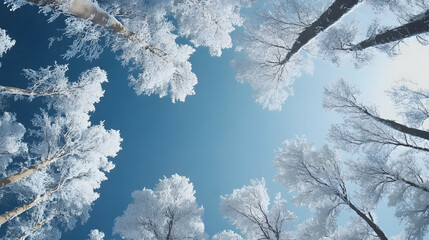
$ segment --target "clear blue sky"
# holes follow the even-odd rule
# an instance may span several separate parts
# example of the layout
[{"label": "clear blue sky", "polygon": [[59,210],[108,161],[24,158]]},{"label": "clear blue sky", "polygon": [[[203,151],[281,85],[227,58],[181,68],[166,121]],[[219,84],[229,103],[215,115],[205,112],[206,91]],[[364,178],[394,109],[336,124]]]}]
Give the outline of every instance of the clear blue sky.
[{"label": "clear blue sky", "polygon": [[[58,32],[63,26],[62,16],[53,23],[47,23],[46,18],[33,6],[26,6],[14,12],[10,12],[4,5],[0,3],[0,28],[6,29],[11,37],[17,41],[16,45],[1,59],[0,84],[21,87],[27,85],[20,71],[24,68],[35,69],[51,65],[56,61],[61,64],[69,63],[69,78],[74,79],[84,70],[94,66],[99,66],[107,71],[109,82],[103,85],[106,92],[91,118],[94,123],[105,121],[106,128],[119,129],[123,138],[122,150],[113,161],[116,165],[115,169],[108,174],[108,180],[104,182],[99,190],[100,197],[94,204],[89,221],[84,225],[79,225],[72,231],[63,233],[63,239],[85,239],[92,228],[96,228],[106,233],[107,239],[111,239],[114,218],[121,215],[131,201],[131,193],[144,187],[153,188],[160,178],[176,173],[189,177],[194,184],[198,203],[205,207],[204,220],[206,231],[210,236],[227,228],[233,228],[222,218],[218,209],[220,195],[231,193],[233,189],[249,183],[249,179],[265,177],[271,197],[279,190],[289,199],[291,210],[297,211],[301,221],[310,215],[303,209],[292,207],[290,196],[283,187],[273,181],[275,170],[272,163],[276,150],[284,140],[305,134],[311,143],[322,145],[329,126],[334,121],[339,121],[339,116],[322,108],[322,100],[323,88],[327,83],[349,74],[354,80],[352,66],[347,65],[340,69],[329,64],[316,61],[313,76],[303,76],[294,84],[295,96],[288,99],[281,112],[264,110],[252,100],[252,91],[248,85],[239,83],[234,79],[235,72],[230,63],[237,53],[231,50],[225,51],[221,58],[210,57],[206,48],[199,48],[191,59],[192,64],[199,81],[195,89],[196,95],[188,97],[185,103],[172,103],[169,98],[160,98],[156,96],[137,96],[128,85],[127,70],[116,60],[110,50],[106,50],[97,61],[87,62],[82,59],[74,59],[67,61],[61,58],[70,41],[66,39],[55,43],[52,48],[47,49],[49,37],[60,36]],[[18,120],[28,125],[28,121],[41,105],[37,102],[20,101],[16,103],[11,102],[5,110],[17,113]],[[362,75],[374,71],[370,66],[362,70]]]}]

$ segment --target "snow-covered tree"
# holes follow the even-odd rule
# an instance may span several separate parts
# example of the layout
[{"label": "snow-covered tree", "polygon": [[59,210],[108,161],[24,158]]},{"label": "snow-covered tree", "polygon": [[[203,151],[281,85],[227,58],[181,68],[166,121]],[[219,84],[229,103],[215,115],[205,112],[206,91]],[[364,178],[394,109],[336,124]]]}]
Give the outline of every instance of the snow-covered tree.
[{"label": "snow-covered tree", "polygon": [[55,64],[53,68],[49,67],[40,69],[39,71],[29,70],[24,71],[25,75],[31,82],[28,89],[22,89],[11,87],[0,86],[0,94],[5,95],[25,96],[31,98],[38,96],[43,96],[49,106],[56,110],[57,117],[53,118],[44,113],[35,117],[33,125],[40,130],[34,131],[33,135],[40,137],[40,142],[33,144],[32,151],[35,156],[36,160],[27,161],[28,164],[26,169],[15,171],[7,177],[0,180],[0,187],[15,182],[60,159],[75,154],[82,154],[90,150],[97,141],[89,137],[84,134],[91,125],[88,113],[95,110],[94,104],[98,102],[104,93],[101,86],[102,83],[107,81],[106,73],[98,67],[88,70],[82,73],[77,82],[71,82],[65,77],[65,73],[68,69],[67,65],[59,65]]},{"label": "snow-covered tree", "polygon": [[[12,39],[6,34],[6,30],[0,28],[0,58],[12,47],[15,45],[16,41]],[[1,61],[0,63],[0,68],[1,66]]]},{"label": "snow-covered tree", "polygon": [[360,220],[365,222],[368,227],[362,229],[371,229],[371,234],[364,234],[369,236],[373,234],[379,238],[387,240],[385,233],[379,227],[371,212],[371,206],[366,205],[358,206],[359,199],[355,199],[347,190],[345,173],[344,172],[344,165],[338,158],[335,152],[326,146],[317,151],[314,146],[307,144],[305,138],[297,138],[293,140],[285,141],[283,148],[279,149],[275,162],[277,171],[276,179],[290,191],[296,191],[294,198],[295,204],[307,206],[310,210],[314,211],[315,215],[300,227],[307,230],[302,232],[314,239],[318,239],[324,236],[333,236],[338,233],[338,229],[336,219],[342,208],[347,209],[354,213]]},{"label": "snow-covered tree", "polygon": [[427,154],[418,154],[407,152],[398,157],[394,157],[387,153],[375,151],[373,152],[368,152],[366,158],[353,161],[350,164],[352,171],[351,176],[361,188],[360,195],[363,202],[372,205],[377,205],[382,198],[387,198],[389,206],[396,206],[396,211],[395,215],[403,221],[405,228],[404,234],[410,239],[423,239],[428,229],[429,223],[429,216],[427,212],[429,193],[429,179],[426,173],[428,170],[427,166],[421,165],[421,159],[428,161]]},{"label": "snow-covered tree", "polygon": [[324,105],[328,108],[343,113],[345,117],[344,122],[333,126],[330,132],[330,141],[343,150],[356,152],[361,149],[365,157],[351,160],[349,164],[351,179],[359,185],[361,189],[359,194],[362,202],[369,206],[376,206],[382,198],[387,198],[389,205],[396,207],[396,216],[404,222],[405,228],[404,237],[411,239],[423,239],[429,226],[429,216],[427,212],[429,188],[429,179],[426,173],[428,169],[428,134],[423,124],[427,118],[426,109],[427,91],[407,85],[401,85],[392,89],[390,95],[398,107],[407,125],[382,118],[378,115],[376,107],[369,107],[362,104],[358,101],[359,90],[342,79],[326,89]]},{"label": "snow-covered tree", "polygon": [[[64,33],[65,37],[75,37],[74,41],[64,56],[68,58],[75,56],[84,56],[88,61],[99,57],[105,46],[110,46],[112,50],[118,53],[118,57],[125,65],[129,65],[131,70],[139,69],[138,74],[131,74],[129,78],[137,94],[157,94],[161,97],[170,95],[173,101],[184,101],[186,96],[194,94],[194,86],[197,82],[196,75],[192,73],[189,57],[195,51],[194,47],[203,46],[209,47],[211,55],[219,56],[222,49],[231,47],[231,39],[229,35],[236,26],[240,26],[243,22],[240,12],[242,7],[250,5],[255,0],[192,0],[188,1],[176,0],[152,1],[103,1],[100,6],[96,1],[84,0],[53,1],[35,0],[7,0],[6,4],[10,5],[12,10],[27,3],[37,4],[44,12],[53,11],[53,17],[61,13],[71,16],[66,19],[66,28]],[[180,37],[186,38],[190,43],[177,44],[176,40]]]},{"label": "snow-covered tree", "polygon": [[33,119],[33,125],[37,128],[32,131],[37,140],[30,146],[29,159],[22,165],[30,166],[11,171],[19,172],[2,180],[4,196],[15,196],[18,200],[18,206],[0,216],[0,224],[7,224],[7,237],[31,236],[35,233],[35,240],[39,234],[45,235],[47,230],[37,231],[46,224],[50,227],[49,233],[57,233],[55,239],[59,239],[60,233],[57,228],[60,224],[67,229],[73,229],[78,219],[83,223],[88,219],[91,203],[98,198],[98,194],[93,190],[100,187],[100,183],[107,179],[104,173],[111,170],[114,166],[107,157],[114,157],[120,149],[121,138],[118,131],[106,130],[102,124],[83,128],[79,125],[74,123],[73,118],[60,116],[50,117],[45,113]]},{"label": "snow-covered tree", "polygon": [[303,54],[298,54],[309,42],[338,21],[359,3],[359,0],[335,0],[327,7],[323,1],[311,1],[288,0],[284,1],[271,1],[261,9],[260,18],[256,21],[246,24],[247,37],[242,45],[246,54],[246,62],[237,64],[239,71],[237,79],[242,82],[247,81],[257,92],[255,100],[265,108],[279,110],[281,109],[281,105],[293,92],[291,86],[295,78],[299,77],[302,71],[311,71],[311,63]]},{"label": "snow-covered tree", "polygon": [[195,197],[195,191],[192,183],[190,183],[188,178],[175,174],[168,178],[161,179],[154,190],[144,188],[142,191],[135,191],[132,195],[134,202],[129,204],[123,215],[115,219],[114,232],[125,239],[150,239],[157,240],[164,239],[168,240],[179,239],[206,239],[206,235],[204,232],[204,225],[201,218],[203,213],[203,207],[198,207]]},{"label": "snow-covered tree", "polygon": [[[14,115],[9,113],[4,113],[1,119],[0,129],[5,128],[0,132],[2,136],[0,148],[4,154],[1,158],[2,170],[0,184],[0,197],[2,201],[2,211],[7,210],[0,215],[0,225],[5,229],[0,237],[7,239],[58,239],[62,236],[60,229],[73,229],[78,221],[83,223],[88,219],[92,203],[100,196],[94,190],[100,187],[101,182],[107,179],[105,173],[111,170],[114,166],[107,158],[115,156],[120,149],[121,138],[117,130],[106,130],[102,122],[98,125],[93,125],[89,120],[89,112],[94,111],[94,104],[98,102],[104,93],[101,87],[102,83],[107,81],[106,73],[97,67],[84,72],[80,76],[78,81],[70,82],[66,76],[67,65],[56,65],[52,67],[42,68],[38,71],[28,70],[23,71],[30,82],[28,89],[0,86],[0,93],[2,97],[13,95],[15,99],[41,97],[47,102],[49,108],[34,116],[31,122],[32,126],[25,127],[16,122]],[[30,137],[23,136],[27,127]]]},{"label": "snow-covered tree", "polygon": [[381,12],[387,5],[397,17],[399,21],[399,25],[395,26],[384,26],[380,24],[378,19],[375,19],[372,24],[367,28],[366,39],[360,40],[356,39],[359,31],[354,27],[350,27],[350,24],[340,24],[333,27],[326,32],[321,39],[320,52],[327,58],[338,64],[340,57],[350,52],[357,61],[358,66],[368,61],[372,55],[371,51],[365,50],[371,48],[375,48],[390,55],[398,55],[400,44],[409,38],[415,36],[420,43],[427,45],[428,41],[427,39],[429,30],[429,26],[428,22],[429,18],[429,1],[425,0],[411,0],[407,1],[401,0],[370,0],[369,3],[373,5],[377,12]]},{"label": "snow-covered tree", "polygon": [[[242,187],[241,189],[235,189],[232,194],[229,194],[221,197],[221,202],[220,207],[224,217],[228,218],[233,225],[242,232],[245,237],[250,240],[263,239],[273,239],[277,240],[290,238],[285,230],[291,227],[291,222],[296,218],[294,214],[285,209],[286,201],[281,198],[280,193],[278,193],[270,208],[269,209],[270,201],[265,185],[265,179],[261,180],[251,180],[251,185]],[[224,232],[216,236],[220,239],[240,239],[237,235],[231,232]]]},{"label": "snow-covered tree", "polygon": [[[293,94],[292,83],[305,72],[312,72],[312,58],[319,57],[327,59],[337,64],[340,63],[341,57],[349,53],[353,54],[356,66],[360,66],[369,61],[372,55],[370,51],[362,51],[374,47],[391,54],[395,54],[398,44],[411,36],[416,36],[421,43],[427,44],[426,36],[428,36],[429,1],[425,0],[334,0],[328,1],[272,0],[267,2],[259,11],[259,17],[252,21],[246,21],[245,26],[246,33],[240,47],[245,53],[244,59],[239,59],[234,62],[238,69],[237,80],[241,82],[248,82],[256,92],[255,99],[263,107],[272,110],[280,110],[283,102]],[[363,4],[373,6],[376,14],[389,10],[399,18],[399,26],[391,27],[385,27],[380,25],[377,19],[363,31],[367,32],[367,39],[359,40],[362,24],[354,24],[361,19],[344,22],[343,17]]]}]

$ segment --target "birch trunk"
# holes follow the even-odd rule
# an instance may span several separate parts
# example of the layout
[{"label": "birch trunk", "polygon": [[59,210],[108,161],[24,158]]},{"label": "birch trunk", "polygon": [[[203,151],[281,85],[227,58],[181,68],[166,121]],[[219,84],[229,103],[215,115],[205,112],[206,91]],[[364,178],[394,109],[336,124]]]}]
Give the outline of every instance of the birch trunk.
[{"label": "birch trunk", "polygon": [[44,96],[61,95],[65,93],[58,91],[32,91],[25,89],[17,88],[13,87],[3,86],[0,85],[0,94],[4,93],[8,94],[19,95],[33,96],[35,95],[40,96]]},{"label": "birch trunk", "polygon": [[319,18],[315,21],[303,31],[299,35],[293,44],[290,51],[287,54],[283,60],[278,63],[281,65],[286,64],[294,54],[295,54],[304,46],[311,40],[316,37],[319,33],[324,31],[336,22],[353,8],[361,1],[358,0],[337,0],[331,4],[328,9],[321,14]]},{"label": "birch trunk", "polygon": [[16,217],[35,206],[39,203],[41,202],[48,196],[54,192],[58,189],[60,185],[58,183],[58,185],[46,192],[29,203],[22,205],[0,216],[0,226],[1,226],[8,221]]},{"label": "birch trunk", "polygon": [[419,15],[419,17],[408,23],[392,29],[390,29],[378,34],[348,48],[347,50],[352,51],[360,51],[370,47],[402,40],[416,35],[429,32],[429,10]]},{"label": "birch trunk", "polygon": [[109,29],[142,46],[146,50],[148,50],[152,53],[166,60],[164,53],[157,49],[149,45],[142,40],[137,37],[135,33],[134,33],[129,30],[113,16],[108,13],[89,0],[71,0],[66,10],[59,8],[64,4],[64,0],[27,0],[27,2],[30,2],[40,6],[48,6],[57,11],[59,10],[71,15],[77,18],[88,20],[95,24],[102,26]]},{"label": "birch trunk", "polygon": [[47,159],[37,164],[32,166],[25,170],[21,172],[5,178],[0,180],[0,188],[12,183],[16,182],[32,174],[39,169],[40,169],[54,162],[71,154],[71,151],[66,153],[59,156]]}]

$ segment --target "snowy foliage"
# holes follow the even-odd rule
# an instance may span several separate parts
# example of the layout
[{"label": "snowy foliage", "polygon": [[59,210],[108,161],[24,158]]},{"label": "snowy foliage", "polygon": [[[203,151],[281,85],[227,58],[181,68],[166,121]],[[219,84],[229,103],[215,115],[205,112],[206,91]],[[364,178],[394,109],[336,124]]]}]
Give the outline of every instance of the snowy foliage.
[{"label": "snowy foliage", "polygon": [[360,195],[363,202],[365,202],[369,205],[376,206],[379,201],[384,197],[386,197],[390,206],[396,206],[396,216],[405,223],[407,238],[416,239],[423,239],[429,224],[429,217],[425,212],[427,208],[427,201],[422,199],[429,199],[429,179],[427,175],[428,167],[419,163],[422,158],[427,161],[426,154],[415,155],[409,152],[402,154],[396,158],[392,158],[389,153],[369,152],[367,158],[363,161],[353,161],[351,164],[353,170],[352,175],[362,188]]},{"label": "snowy foliage", "polygon": [[[14,46],[16,41],[12,39],[7,35],[5,30],[0,28],[0,58],[12,47]],[[1,61],[0,63],[0,68],[1,66]]]},{"label": "snowy foliage", "polygon": [[68,69],[68,65],[61,65],[55,64],[46,68],[41,68],[37,71],[28,69],[24,69],[24,75],[30,82],[28,89],[22,89],[0,86],[0,94],[23,97],[28,96],[30,100],[35,97],[43,97],[49,108],[51,107],[61,114],[74,115],[78,115],[74,117],[75,121],[80,120],[80,124],[87,125],[89,118],[88,113],[95,110],[94,104],[99,102],[104,93],[101,84],[107,81],[106,72],[97,67],[93,68],[82,73],[77,81],[70,81],[65,75]]},{"label": "snowy foliage", "polygon": [[98,229],[95,229],[91,230],[91,231],[89,235],[89,240],[103,240],[105,236],[105,235],[102,231],[101,233]]},{"label": "snowy foliage", "polygon": [[[0,92],[4,95],[10,95],[33,98],[42,97],[48,105],[48,109],[44,109],[32,119],[31,126],[25,127],[16,122],[14,115],[9,113],[4,113],[0,120],[0,135],[7,134],[0,139],[0,149],[4,155],[0,156],[1,163],[2,187],[0,191],[0,199],[17,199],[13,201],[8,201],[2,208],[9,211],[1,216],[5,222],[1,238],[10,239],[24,238],[31,239],[61,239],[61,230],[70,230],[74,228],[77,222],[85,223],[88,219],[92,204],[100,195],[94,190],[99,188],[102,181],[107,179],[105,174],[114,168],[114,164],[107,158],[115,156],[120,149],[121,138],[117,130],[106,130],[102,122],[98,125],[93,125],[89,120],[89,113],[95,110],[94,106],[104,94],[100,84],[107,81],[106,73],[97,67],[83,72],[77,81],[70,82],[65,74],[68,69],[67,65],[56,65],[52,67],[42,68],[38,71],[30,70],[24,70],[24,74],[30,81],[28,89],[21,89],[12,87],[0,86]],[[26,130],[31,134],[28,138],[22,138]],[[19,208],[25,209],[20,212]]]},{"label": "snowy foliage", "polygon": [[[209,48],[211,55],[220,56],[223,49],[232,47],[232,42],[230,34],[237,26],[241,26],[244,20],[240,14],[241,8],[252,5],[256,0],[196,0],[184,1],[180,0],[146,1],[137,2],[133,1],[102,1],[101,8],[96,1],[54,1],[46,2],[38,2],[42,10],[47,8],[53,12],[54,16],[62,12],[73,16],[66,18],[66,27],[63,35],[68,38],[74,38],[73,43],[64,55],[66,59],[73,57],[83,57],[87,60],[97,59],[105,47],[111,47],[123,64],[128,66],[131,73],[129,79],[137,94],[157,94],[161,97],[169,95],[173,101],[184,101],[187,95],[193,95],[197,79],[192,69],[189,57],[195,51],[194,47],[205,46]],[[7,1],[13,10],[21,5],[19,1]],[[185,38],[189,43],[177,43],[179,38]],[[61,41],[61,37],[50,40],[53,41]],[[114,16],[120,16],[121,23]]]},{"label": "snowy foliage", "polygon": [[299,205],[303,204],[307,205],[310,209],[322,208],[336,205],[341,201],[340,197],[345,194],[346,187],[344,181],[336,155],[328,146],[324,146],[321,150],[316,150],[314,146],[307,144],[305,138],[295,138],[297,139],[285,141],[283,148],[279,149],[278,154],[275,160],[275,164],[278,171],[276,177],[277,181],[284,185],[290,191],[297,191],[297,195],[294,198],[294,202]]},{"label": "snowy foliage", "polygon": [[[103,52],[104,48],[102,41],[102,37],[107,34],[107,31],[100,26],[94,26],[91,22],[84,20],[70,17],[65,19],[66,26],[63,34],[65,37],[72,38],[74,37],[73,41],[69,48],[63,56],[66,60],[76,57],[84,57],[86,61],[91,61],[99,58],[100,54]],[[57,39],[53,38],[52,37],[51,41],[59,41],[63,39],[61,38]]]},{"label": "snowy foliage", "polygon": [[312,63],[305,54],[294,55],[286,64],[282,62],[285,58],[299,34],[315,20],[325,7],[320,1],[303,1],[289,0],[287,1],[274,1],[266,4],[259,14],[261,16],[256,20],[245,23],[246,35],[238,49],[244,50],[246,56],[244,60],[235,64],[238,70],[237,80],[241,82],[248,82],[252,88],[256,90],[255,100],[265,108],[272,110],[280,110],[282,104],[289,96],[294,95],[291,86],[296,78],[300,77],[302,73],[312,73]]},{"label": "snowy foliage", "polygon": [[256,1],[252,0],[192,0],[188,1],[178,0],[174,0],[170,8],[171,14],[178,20],[178,29],[179,35],[189,38],[195,47],[204,46],[209,46],[210,54],[214,56],[220,56],[223,49],[232,47],[232,41],[229,34],[235,29],[235,26],[241,26],[244,20],[240,15],[241,6],[249,6]]},{"label": "snowy foliage", "polygon": [[401,114],[409,125],[413,127],[422,127],[425,122],[429,117],[429,91],[425,89],[420,88],[419,89],[417,85],[410,82],[407,82],[394,87],[389,93],[389,95],[392,99],[395,104],[400,110]]},{"label": "snowy foliage", "polygon": [[356,21],[345,24],[338,24],[330,28],[324,32],[321,36],[317,45],[320,56],[325,59],[330,61],[338,66],[339,66],[341,62],[346,60],[351,61],[347,58],[348,54],[352,54],[351,60],[354,64],[355,68],[360,68],[366,64],[372,59],[373,55],[372,51],[368,50],[364,51],[349,51],[355,41],[358,31],[358,25]]},{"label": "snowy foliage", "polygon": [[13,157],[25,154],[27,151],[27,144],[22,141],[24,134],[26,130],[24,126],[16,121],[16,119],[14,115],[5,111],[0,118],[0,177],[5,177],[7,173],[6,170],[8,166],[12,161]]},{"label": "snowy foliage", "polygon": [[9,49],[15,45],[15,40],[12,39],[7,35],[5,30],[4,29],[0,29],[0,57],[2,57]]},{"label": "snowy foliage", "polygon": [[350,170],[348,177],[360,186],[359,197],[361,203],[368,209],[374,209],[383,198],[388,199],[388,204],[396,209],[395,215],[404,223],[405,229],[401,236],[408,239],[423,239],[428,229],[429,223],[429,216],[427,212],[427,201],[422,199],[428,199],[429,195],[427,154],[429,150],[427,132],[421,129],[426,116],[424,102],[426,98],[426,91],[418,88],[402,85],[393,88],[390,95],[399,108],[406,121],[409,125],[418,128],[413,128],[394,121],[384,119],[378,115],[376,108],[366,106],[358,102],[359,89],[342,80],[325,89],[325,107],[336,110],[344,115],[344,123],[332,125],[329,138],[338,148],[350,152],[363,151],[365,157],[352,160],[347,164]]},{"label": "snowy foliage", "polygon": [[[274,161],[277,169],[276,179],[290,191],[296,191],[296,195],[293,198],[295,204],[306,206],[315,213],[313,217],[298,227],[298,235],[302,235],[301,239],[315,239],[325,236],[335,236],[341,232],[336,223],[338,215],[343,209],[347,209],[355,214],[371,228],[370,233],[364,231],[362,234],[369,236],[375,234],[382,239],[387,239],[384,234],[376,224],[376,220],[370,212],[371,208],[364,204],[360,207],[353,201],[354,197],[348,192],[346,184],[348,180],[344,163],[340,161],[335,151],[332,150],[326,145],[319,150],[307,143],[305,137],[297,138],[293,140],[284,141],[284,147],[279,149],[278,154]],[[370,229],[365,227],[362,229]]]},{"label": "snowy foliage", "polygon": [[[345,119],[344,123],[332,125],[330,132],[330,139],[338,147],[346,151],[353,150],[363,150],[373,148],[380,150],[383,149],[390,151],[401,148],[428,151],[429,147],[428,142],[423,140],[420,134],[416,135],[410,135],[409,132],[404,132],[406,126],[397,123],[391,120],[384,119],[379,116],[375,107],[364,105],[358,101],[359,89],[343,80],[341,80],[324,89],[325,91],[324,108],[332,109],[343,114]],[[411,113],[417,113],[424,111],[424,107],[419,109],[413,109],[414,103],[408,100],[413,100],[413,95],[405,89],[400,90],[396,88],[392,93],[393,98],[403,103],[397,105],[405,107],[403,110],[410,113],[408,116],[412,117]],[[422,118],[418,119],[414,118],[407,121],[413,123],[420,122]],[[400,100],[395,97],[401,96]],[[422,92],[422,96],[424,99],[424,92]]]},{"label": "snowy foliage", "polygon": [[100,196],[94,190],[99,188],[102,181],[106,180],[105,172],[109,172],[114,166],[107,157],[114,157],[120,149],[121,138],[118,131],[106,130],[102,124],[93,126],[85,127],[74,122],[73,118],[59,116],[51,117],[45,113],[34,118],[33,122],[34,128],[32,132],[36,139],[30,146],[29,158],[26,164],[35,166],[48,160],[54,160],[52,163],[2,190],[13,193],[19,193],[18,204],[27,204],[39,198],[43,198],[39,203],[8,222],[6,238],[15,238],[22,235],[27,236],[31,239],[37,239],[41,236],[49,236],[54,233],[51,239],[60,239],[60,229],[73,229],[78,221],[83,223],[87,221],[92,202]]},{"label": "snowy foliage", "polygon": [[[224,217],[228,218],[233,225],[242,232],[245,237],[250,240],[263,239],[287,239],[288,237],[286,229],[290,227],[290,222],[296,218],[294,214],[285,209],[286,201],[282,199],[279,192],[269,209],[270,200],[265,185],[265,179],[260,180],[251,180],[251,186],[244,186],[240,189],[235,189],[232,194],[229,194],[221,197],[221,202],[220,207]],[[233,233],[228,233],[231,237],[235,237]],[[223,235],[227,235],[227,233],[223,233]]]},{"label": "snowy foliage", "polygon": [[196,239],[206,239],[206,235],[204,232],[204,225],[201,218],[203,211],[203,207],[198,207],[194,194],[193,184],[189,182],[189,179],[175,174],[169,178],[165,178],[158,183],[154,190],[144,188],[142,191],[135,191],[132,195],[134,202],[129,205],[122,216],[115,218],[114,232],[118,234],[125,239]]},{"label": "snowy foliage", "polygon": [[227,230],[225,230],[220,233],[216,234],[212,237],[212,240],[243,240],[243,238],[242,237],[231,230],[225,231]]}]

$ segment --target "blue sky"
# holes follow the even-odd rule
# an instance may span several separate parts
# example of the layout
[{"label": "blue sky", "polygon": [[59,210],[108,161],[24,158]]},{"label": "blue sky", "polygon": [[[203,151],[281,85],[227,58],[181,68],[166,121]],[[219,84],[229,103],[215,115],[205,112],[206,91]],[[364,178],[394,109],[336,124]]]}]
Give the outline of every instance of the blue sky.
[{"label": "blue sky", "polygon": [[[206,231],[210,236],[227,228],[232,228],[219,212],[220,195],[231,193],[233,189],[250,183],[250,179],[265,177],[271,197],[279,190],[288,200],[290,209],[296,212],[302,222],[309,215],[304,208],[292,207],[290,194],[274,180],[275,170],[272,162],[277,148],[284,140],[303,135],[307,135],[308,141],[320,146],[324,144],[327,131],[331,123],[341,120],[337,114],[325,111],[322,107],[323,87],[328,83],[343,77],[369,90],[367,94],[369,100],[380,94],[381,87],[374,88],[372,84],[382,69],[387,69],[382,57],[376,57],[375,63],[356,71],[351,64],[346,63],[340,68],[316,59],[313,76],[305,75],[298,79],[294,85],[295,96],[288,98],[281,112],[264,110],[253,101],[250,87],[235,80],[235,71],[229,63],[238,54],[231,50],[226,50],[220,58],[210,57],[206,48],[199,48],[190,58],[199,82],[195,87],[196,95],[187,97],[186,102],[173,104],[170,99],[156,96],[137,96],[128,85],[127,71],[107,49],[97,61],[87,62],[82,59],[65,60],[61,58],[70,41],[65,39],[48,49],[48,37],[59,36],[58,30],[63,27],[62,17],[49,24],[35,6],[26,6],[12,13],[0,3],[0,28],[6,29],[11,37],[18,42],[1,60],[0,84],[21,87],[26,85],[22,72],[23,67],[35,69],[51,65],[56,61],[61,64],[69,63],[69,78],[74,79],[84,70],[94,66],[99,66],[107,71],[109,82],[103,85],[106,92],[91,118],[94,124],[104,120],[106,128],[119,129],[123,139],[122,150],[114,160],[116,168],[108,174],[108,178],[99,189],[100,197],[94,204],[89,221],[84,225],[79,225],[72,231],[63,233],[63,239],[85,239],[92,228],[96,228],[106,233],[107,239],[111,238],[114,218],[121,215],[131,201],[131,193],[144,187],[153,188],[160,178],[176,173],[189,177],[194,184],[198,203],[205,207],[204,220]],[[18,120],[26,124],[40,105],[40,101],[11,103],[3,110],[16,112]],[[394,222],[385,222],[381,225],[386,225],[394,229]]]}]

